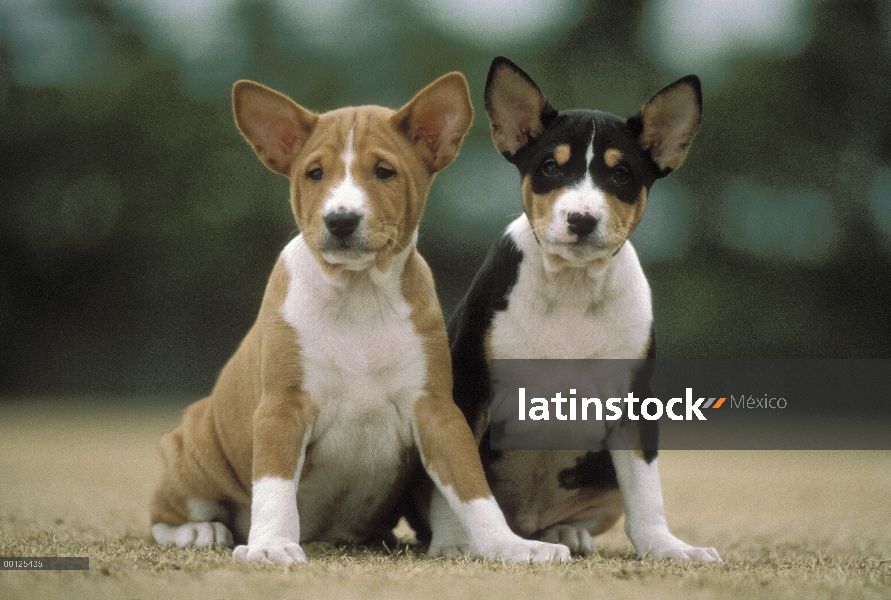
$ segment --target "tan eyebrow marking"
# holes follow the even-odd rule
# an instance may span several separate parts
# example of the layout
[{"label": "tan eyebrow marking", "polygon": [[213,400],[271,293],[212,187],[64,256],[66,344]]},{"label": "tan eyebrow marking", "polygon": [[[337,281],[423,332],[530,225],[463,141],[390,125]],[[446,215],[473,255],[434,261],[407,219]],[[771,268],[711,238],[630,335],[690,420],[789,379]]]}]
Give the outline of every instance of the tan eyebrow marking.
[{"label": "tan eyebrow marking", "polygon": [[614,168],[618,165],[622,158],[622,152],[614,148],[610,148],[605,151],[604,156],[604,161],[606,165],[610,168]]},{"label": "tan eyebrow marking", "polygon": [[561,166],[567,163],[570,157],[571,152],[569,144],[560,144],[555,150],[553,154],[554,160]]}]

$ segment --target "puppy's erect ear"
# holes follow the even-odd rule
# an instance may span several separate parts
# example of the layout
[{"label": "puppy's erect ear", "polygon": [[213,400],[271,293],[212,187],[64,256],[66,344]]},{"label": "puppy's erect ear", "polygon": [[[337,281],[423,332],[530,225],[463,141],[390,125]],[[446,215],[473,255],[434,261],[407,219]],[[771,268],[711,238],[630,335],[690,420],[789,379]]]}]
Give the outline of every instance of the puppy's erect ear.
[{"label": "puppy's erect ear", "polygon": [[286,96],[255,82],[242,80],[235,83],[233,89],[233,107],[237,126],[266,166],[274,172],[287,176],[294,159],[307,141],[317,120],[317,116],[299,106]]},{"label": "puppy's erect ear", "polygon": [[543,130],[556,115],[556,111],[547,101],[534,81],[521,69],[505,57],[498,57],[493,60],[488,74],[484,97],[486,111],[491,123],[493,141],[499,152],[509,159],[532,140],[539,136]]},{"label": "puppy's erect ear", "polygon": [[392,119],[396,126],[413,144],[431,172],[437,172],[448,166],[457,155],[464,136],[472,123],[473,111],[466,80],[462,74],[453,72],[438,79],[423,89],[408,103],[395,113]]},{"label": "puppy's erect ear", "polygon": [[661,171],[663,177],[680,166],[686,155],[688,148],[699,128],[702,111],[702,96],[700,80],[694,75],[689,75],[669,85],[657,93],[644,105],[639,113],[629,118],[628,124],[640,130],[638,141],[642,149],[647,152]]}]

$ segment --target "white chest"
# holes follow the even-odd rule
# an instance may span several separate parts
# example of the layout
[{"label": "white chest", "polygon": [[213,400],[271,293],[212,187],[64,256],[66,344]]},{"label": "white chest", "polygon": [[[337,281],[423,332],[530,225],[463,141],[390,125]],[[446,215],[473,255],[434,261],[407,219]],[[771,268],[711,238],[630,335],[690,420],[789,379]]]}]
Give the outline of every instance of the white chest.
[{"label": "white chest", "polygon": [[308,444],[306,472],[298,473],[298,503],[302,534],[308,539],[361,541],[378,510],[392,502],[397,483],[410,465],[406,464],[406,450],[413,446],[412,425],[413,405],[424,389],[426,370],[422,338],[414,331],[409,307],[401,291],[401,263],[395,259],[393,272],[382,274],[373,269],[336,278],[324,274],[298,239],[285,249],[285,260],[290,278],[288,292],[280,314],[295,330],[303,372],[303,386],[318,409]]},{"label": "white chest", "polygon": [[628,243],[602,272],[592,272],[582,268],[566,269],[556,273],[546,271],[537,243],[522,236],[514,236],[524,255],[515,284],[510,295],[507,310],[495,314],[489,341],[493,358],[597,359],[602,358],[639,358],[646,350],[652,323],[652,310],[650,290],[633,249]]},{"label": "white chest", "polygon": [[284,318],[296,331],[304,374],[304,387],[319,410],[313,437],[323,436],[330,427],[342,428],[349,424],[383,420],[399,421],[398,426],[410,428],[410,407],[421,393],[425,376],[423,345],[410,320],[411,310],[402,293],[399,271],[382,274],[373,269],[336,278],[325,275],[310,257],[299,256],[306,246],[292,242],[285,251],[290,278],[288,294],[281,311]]}]

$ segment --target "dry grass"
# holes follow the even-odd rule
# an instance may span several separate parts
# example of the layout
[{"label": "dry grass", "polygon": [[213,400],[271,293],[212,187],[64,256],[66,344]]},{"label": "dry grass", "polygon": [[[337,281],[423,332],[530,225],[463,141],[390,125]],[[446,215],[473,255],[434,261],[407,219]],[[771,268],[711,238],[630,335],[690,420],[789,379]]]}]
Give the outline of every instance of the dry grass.
[{"label": "dry grass", "polygon": [[392,550],[335,547],[327,544],[308,544],[309,565],[287,567],[235,564],[227,551],[183,551],[155,546],[147,538],[146,503],[160,468],[154,448],[157,437],[178,421],[178,407],[161,403],[96,403],[52,402],[0,404],[0,556],[90,556],[90,571],[0,571],[0,598],[208,598],[493,598],[711,598],[891,598],[891,452],[664,452],[661,457],[667,511],[675,532],[688,541],[716,546],[726,561],[717,565],[657,563],[635,559],[620,526],[599,539],[599,554],[567,565],[524,566],[468,561],[431,560],[407,547]]}]

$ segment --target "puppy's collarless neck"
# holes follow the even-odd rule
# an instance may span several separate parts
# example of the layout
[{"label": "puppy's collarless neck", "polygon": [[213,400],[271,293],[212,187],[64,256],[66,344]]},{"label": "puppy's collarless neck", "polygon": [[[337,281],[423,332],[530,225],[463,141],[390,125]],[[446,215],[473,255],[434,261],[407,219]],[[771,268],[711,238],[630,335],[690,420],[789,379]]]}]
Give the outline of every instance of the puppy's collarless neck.
[{"label": "puppy's collarless neck", "polygon": [[578,281],[584,280],[599,281],[608,281],[617,265],[621,260],[620,253],[624,249],[624,245],[612,255],[585,260],[573,261],[557,254],[546,251],[538,242],[530,245],[531,253],[530,258],[541,264],[542,275],[546,278],[557,282],[568,279]]},{"label": "puppy's collarless neck", "polygon": [[310,283],[315,289],[329,288],[338,293],[347,293],[353,288],[370,286],[383,288],[400,286],[406,263],[416,247],[414,238],[405,248],[397,253],[386,256],[384,260],[376,260],[369,262],[367,266],[357,269],[352,269],[344,265],[324,263],[316,256],[300,238],[296,238],[285,249],[283,253],[290,275]]}]

